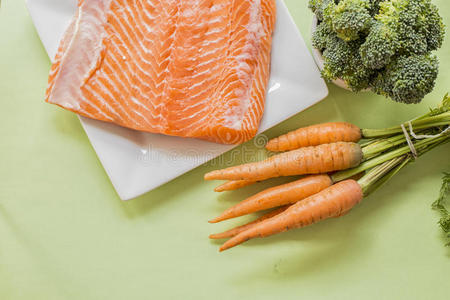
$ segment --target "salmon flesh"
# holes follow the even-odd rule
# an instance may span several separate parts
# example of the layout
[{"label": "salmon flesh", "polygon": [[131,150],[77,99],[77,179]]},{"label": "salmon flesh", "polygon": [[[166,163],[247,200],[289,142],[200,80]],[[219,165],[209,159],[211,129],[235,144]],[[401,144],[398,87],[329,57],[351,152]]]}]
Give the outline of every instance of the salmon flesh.
[{"label": "salmon flesh", "polygon": [[46,100],[83,116],[113,123],[136,130],[175,136],[198,138],[226,144],[237,144],[249,140],[256,134],[263,114],[270,69],[270,60],[272,37],[275,25],[276,5],[274,0],[79,0],[77,11],[62,40],[50,71]]}]

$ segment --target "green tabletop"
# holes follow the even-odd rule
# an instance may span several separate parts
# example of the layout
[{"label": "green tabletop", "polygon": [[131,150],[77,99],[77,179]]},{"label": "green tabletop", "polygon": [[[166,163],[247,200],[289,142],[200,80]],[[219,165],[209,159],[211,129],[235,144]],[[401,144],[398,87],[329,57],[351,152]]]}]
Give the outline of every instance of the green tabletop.
[{"label": "green tabletop", "polygon": [[[443,246],[443,238],[437,225],[438,215],[429,207],[438,194],[442,172],[450,170],[450,145],[440,147],[406,168],[381,189],[367,198],[347,216],[262,240],[255,240],[223,253],[218,253],[219,242],[209,241],[207,235],[244,222],[239,220],[210,225],[206,221],[234,203],[278,180],[219,196],[212,191],[216,182],[203,182],[202,175],[214,167],[206,164],[135,200],[123,202],[119,199],[75,115],[43,102],[50,62],[30,19],[23,0],[5,0],[0,11],[0,137],[0,299],[90,300],[141,299],[450,299],[450,250]],[[326,121],[345,120],[363,127],[385,127],[413,117],[428,107],[435,105],[450,88],[450,32],[439,54],[441,71],[435,89],[419,106],[398,104],[371,93],[354,94],[331,85],[329,98],[267,132],[270,137],[304,125]],[[286,0],[291,12],[308,44],[311,18],[306,0]],[[443,0],[436,1],[446,22],[450,26],[450,2]]]}]

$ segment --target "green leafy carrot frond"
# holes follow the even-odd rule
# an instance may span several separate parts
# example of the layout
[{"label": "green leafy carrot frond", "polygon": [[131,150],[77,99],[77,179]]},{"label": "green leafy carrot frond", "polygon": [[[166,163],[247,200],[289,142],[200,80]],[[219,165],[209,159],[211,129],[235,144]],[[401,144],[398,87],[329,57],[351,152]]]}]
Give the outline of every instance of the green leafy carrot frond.
[{"label": "green leafy carrot frond", "polygon": [[450,246],[450,213],[445,206],[445,202],[448,197],[450,193],[450,173],[444,173],[443,181],[439,197],[432,205],[433,208],[439,211],[441,215],[441,219],[439,220],[439,224],[447,236],[448,242],[445,246]]},{"label": "green leafy carrot frond", "polygon": [[434,116],[437,115],[450,111],[450,97],[448,93],[444,96],[444,97],[441,103],[437,108],[431,109],[430,110],[430,116]]}]

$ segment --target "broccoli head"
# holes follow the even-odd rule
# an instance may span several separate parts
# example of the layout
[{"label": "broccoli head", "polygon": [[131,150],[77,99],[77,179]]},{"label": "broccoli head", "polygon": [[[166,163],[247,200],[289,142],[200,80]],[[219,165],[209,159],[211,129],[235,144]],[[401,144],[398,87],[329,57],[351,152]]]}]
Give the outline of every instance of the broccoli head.
[{"label": "broccoli head", "polygon": [[441,47],[445,32],[444,24],[436,6],[432,4],[430,0],[309,0],[310,7],[316,13],[319,23],[312,37],[313,46],[322,51],[324,59],[324,68],[321,75],[328,81],[339,78],[344,80],[353,91],[358,91],[369,87],[377,93],[391,98],[396,101],[408,103],[417,103],[428,93],[433,89],[438,70],[437,58],[429,53]]},{"label": "broccoli head", "polygon": [[323,21],[325,22],[337,33],[338,37],[346,41],[350,41],[358,39],[360,37],[360,33],[367,30],[370,26],[372,19],[370,12],[371,5],[369,0],[340,0],[337,5],[334,1],[328,2],[323,8]]},{"label": "broccoli head", "polygon": [[343,79],[352,91],[359,91],[368,87],[373,71],[363,67],[358,50],[361,42],[357,41],[346,42],[341,39],[334,33],[330,34],[326,40],[325,50],[323,52],[323,56],[325,61],[322,73],[323,78],[329,81],[339,78]]},{"label": "broccoli head", "polygon": [[373,79],[370,84],[374,92],[389,97],[398,102],[409,103],[417,103],[421,101],[425,95],[429,93],[433,90],[438,71],[438,62],[436,57],[428,54],[423,55],[401,56],[388,65],[385,69],[377,74]]}]

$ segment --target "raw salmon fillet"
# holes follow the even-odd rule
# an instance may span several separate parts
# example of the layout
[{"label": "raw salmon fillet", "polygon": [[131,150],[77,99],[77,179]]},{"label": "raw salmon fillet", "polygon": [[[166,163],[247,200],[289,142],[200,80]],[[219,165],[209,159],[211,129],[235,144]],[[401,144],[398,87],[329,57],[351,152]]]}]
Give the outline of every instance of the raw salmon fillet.
[{"label": "raw salmon fillet", "polygon": [[275,0],[81,0],[78,4],[78,10],[62,40],[50,72],[46,101],[90,118],[106,121],[137,130],[176,136],[199,138],[221,143],[236,144],[250,139],[256,134],[263,111],[270,69],[270,52],[276,12]]}]

